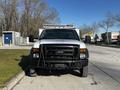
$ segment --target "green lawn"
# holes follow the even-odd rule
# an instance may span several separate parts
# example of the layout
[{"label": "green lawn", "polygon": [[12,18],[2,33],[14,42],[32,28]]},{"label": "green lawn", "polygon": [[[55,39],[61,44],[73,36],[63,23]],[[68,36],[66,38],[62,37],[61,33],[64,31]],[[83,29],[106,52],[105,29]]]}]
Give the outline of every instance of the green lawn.
[{"label": "green lawn", "polygon": [[[4,84],[13,77],[21,71],[22,71],[23,68],[25,68],[27,63],[26,64],[25,62],[27,62],[28,58],[29,50],[0,50],[0,87],[4,87]],[[23,62],[24,60],[24,63]]]}]

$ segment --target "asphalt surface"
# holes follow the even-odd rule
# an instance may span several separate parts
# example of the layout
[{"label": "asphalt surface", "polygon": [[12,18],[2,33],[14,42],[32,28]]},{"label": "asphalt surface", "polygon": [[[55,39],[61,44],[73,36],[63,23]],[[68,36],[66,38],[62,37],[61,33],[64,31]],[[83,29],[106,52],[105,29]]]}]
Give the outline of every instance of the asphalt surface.
[{"label": "asphalt surface", "polygon": [[94,46],[88,46],[88,47],[90,54],[89,72],[89,74],[87,78],[85,78],[79,77],[77,72],[62,71],[58,71],[51,73],[44,72],[43,74],[36,77],[30,77],[26,76],[12,89],[15,90],[120,90],[120,49],[106,47]]}]

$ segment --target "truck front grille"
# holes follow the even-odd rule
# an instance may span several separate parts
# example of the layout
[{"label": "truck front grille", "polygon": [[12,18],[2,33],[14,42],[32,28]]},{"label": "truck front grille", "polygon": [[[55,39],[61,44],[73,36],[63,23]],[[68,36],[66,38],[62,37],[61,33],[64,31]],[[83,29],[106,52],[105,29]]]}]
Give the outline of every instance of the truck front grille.
[{"label": "truck front grille", "polygon": [[77,59],[75,60],[79,59],[79,45],[68,45],[58,44],[54,45],[56,44],[52,45],[54,44],[50,45],[51,44],[47,45],[43,45],[44,56],[45,60],[73,60]]}]

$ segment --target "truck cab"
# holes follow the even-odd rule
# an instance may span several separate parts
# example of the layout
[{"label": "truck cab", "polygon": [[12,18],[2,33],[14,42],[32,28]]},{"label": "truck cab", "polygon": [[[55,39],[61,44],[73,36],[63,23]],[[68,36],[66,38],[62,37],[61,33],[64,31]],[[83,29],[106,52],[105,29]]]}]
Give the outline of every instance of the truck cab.
[{"label": "truck cab", "polygon": [[30,56],[31,56],[29,72],[30,70],[30,76],[36,76],[36,72],[35,69],[37,68],[50,70],[59,69],[57,70],[62,69],[79,70],[80,74],[80,76],[85,77],[87,77],[88,71],[88,61],[89,55],[88,50],[85,44],[80,40],[78,30],[72,26],[70,25],[47,25],[42,29],[40,29],[39,38],[40,39],[36,42],[34,44],[31,50]]}]

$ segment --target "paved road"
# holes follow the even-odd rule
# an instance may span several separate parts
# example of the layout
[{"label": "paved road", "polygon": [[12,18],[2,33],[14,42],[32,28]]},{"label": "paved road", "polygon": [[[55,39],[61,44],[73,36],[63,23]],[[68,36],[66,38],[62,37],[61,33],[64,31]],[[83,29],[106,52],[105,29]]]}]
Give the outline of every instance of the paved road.
[{"label": "paved road", "polygon": [[26,76],[15,86],[13,90],[120,90],[120,49],[111,48],[95,46],[88,46],[90,53],[89,73],[89,74],[87,78],[82,78],[77,76],[77,73],[74,72],[70,73],[66,73],[65,71],[60,75],[53,74],[51,75],[42,75],[35,77],[30,77]]}]

